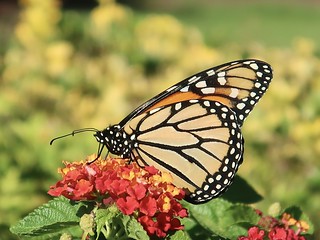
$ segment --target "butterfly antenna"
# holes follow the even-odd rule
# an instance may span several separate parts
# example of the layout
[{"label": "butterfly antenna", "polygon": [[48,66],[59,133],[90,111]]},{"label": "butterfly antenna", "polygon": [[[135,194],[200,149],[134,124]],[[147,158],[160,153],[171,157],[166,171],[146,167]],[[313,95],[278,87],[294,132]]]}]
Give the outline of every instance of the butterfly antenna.
[{"label": "butterfly antenna", "polygon": [[75,130],[68,134],[62,135],[52,139],[50,142],[50,145],[52,145],[54,141],[55,141],[62,138],[70,136],[73,136],[79,133],[86,132],[95,132],[99,131],[98,129],[94,128],[81,128],[83,129],[79,129]]}]

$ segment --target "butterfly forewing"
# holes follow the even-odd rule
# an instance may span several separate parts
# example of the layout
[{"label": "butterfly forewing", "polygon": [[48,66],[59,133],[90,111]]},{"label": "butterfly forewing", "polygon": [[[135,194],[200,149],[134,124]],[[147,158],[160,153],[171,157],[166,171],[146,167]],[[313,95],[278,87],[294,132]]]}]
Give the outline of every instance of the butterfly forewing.
[{"label": "butterfly forewing", "polygon": [[129,120],[139,113],[163,106],[191,99],[205,99],[219,102],[228,107],[236,113],[238,124],[241,126],[243,122],[254,106],[260,99],[267,89],[272,78],[272,70],[270,65],[262,61],[248,59],[250,60],[241,60],[228,63],[203,71],[188,78],[169,88],[139,107],[119,124],[123,125]]},{"label": "butterfly forewing", "polygon": [[200,203],[205,202],[219,195],[231,183],[235,173],[242,160],[243,148],[243,141],[241,133],[234,114],[229,108],[218,102],[206,100],[190,100],[182,102],[175,103],[146,112],[128,122],[123,131],[130,133],[130,129],[135,129],[136,139],[136,146],[132,152],[132,159],[136,159],[141,166],[152,165],[162,171],[171,172],[174,179],[174,183],[178,186],[186,189],[189,194],[186,199],[190,202],[195,203]]}]

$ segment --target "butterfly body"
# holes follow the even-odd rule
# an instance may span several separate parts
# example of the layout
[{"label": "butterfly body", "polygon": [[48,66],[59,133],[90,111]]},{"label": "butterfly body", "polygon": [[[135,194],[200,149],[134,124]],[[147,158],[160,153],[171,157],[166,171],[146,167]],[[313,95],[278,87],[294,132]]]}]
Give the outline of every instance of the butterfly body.
[{"label": "butterfly body", "polygon": [[119,125],[114,125],[109,127],[108,127],[102,131],[97,131],[94,135],[97,141],[107,147],[108,150],[112,153],[121,157],[125,158],[129,158],[132,150],[133,145],[134,135],[131,136],[126,133],[121,129]]},{"label": "butterfly body", "polygon": [[231,62],[203,71],[180,82],[159,94],[136,109],[118,124],[96,132],[95,136],[98,142],[107,148],[112,153],[137,162],[141,166],[152,165],[162,171],[170,172],[174,180],[174,184],[186,190],[186,200],[195,204],[206,202],[218,196],[226,190],[231,183],[239,167],[243,160],[244,144],[241,128],[244,120],[265,92],[272,78],[272,71],[270,65],[258,60],[249,59]]}]

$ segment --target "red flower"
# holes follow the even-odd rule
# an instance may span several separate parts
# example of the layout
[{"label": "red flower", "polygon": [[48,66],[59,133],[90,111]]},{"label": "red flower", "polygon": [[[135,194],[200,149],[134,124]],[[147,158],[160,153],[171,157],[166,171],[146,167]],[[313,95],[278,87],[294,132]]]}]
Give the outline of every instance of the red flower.
[{"label": "red flower", "polygon": [[[161,230],[165,232],[169,230],[171,227],[171,218],[169,214],[165,213],[160,213],[159,215],[158,213],[157,220],[157,225],[159,226],[159,230]],[[161,236],[157,235],[160,237],[163,237]]]},{"label": "red flower", "polygon": [[92,185],[88,180],[80,179],[74,189],[74,191],[73,193],[78,196],[85,196],[90,195],[91,190],[92,192],[93,187]]},{"label": "red flower", "polygon": [[294,230],[290,228],[286,229],[282,227],[276,227],[270,231],[268,235],[269,239],[272,240],[287,240],[285,239],[294,240],[304,240],[306,239],[302,236],[297,235]]},{"label": "red flower", "polygon": [[140,212],[146,215],[151,217],[154,216],[157,210],[157,207],[155,198],[148,196],[147,195],[140,203]]},{"label": "red flower", "polygon": [[255,226],[256,227],[251,227],[248,231],[248,237],[242,236],[237,239],[239,240],[263,240],[264,238],[265,233],[264,231],[259,229],[259,228]]},{"label": "red flower", "polygon": [[276,227],[274,228],[270,231],[268,235],[269,239],[274,240],[278,240],[287,239],[287,233],[285,229],[278,227]]},{"label": "red flower", "polygon": [[171,210],[172,211],[175,213],[173,214],[182,218],[187,217],[188,215],[187,209],[183,208],[183,207],[180,203],[175,201],[171,201],[172,205]]},{"label": "red flower", "polygon": [[[66,167],[59,170],[63,178],[61,181],[57,182],[55,186],[51,186],[48,193],[53,196],[59,196],[61,195],[73,200],[94,200],[101,204],[116,204],[119,209],[123,214],[135,216],[142,225],[149,235],[156,235],[159,237],[165,237],[169,231],[182,229],[183,227],[178,217],[182,218],[187,216],[189,212],[176,200],[181,200],[184,196],[184,192],[173,185],[171,175],[167,173],[161,173],[151,165],[141,169],[135,162],[129,164],[125,159],[111,159],[103,160],[99,159],[89,165],[85,162],[71,163],[64,163]],[[88,161],[96,158],[93,155]]]},{"label": "red flower", "polygon": [[[239,237],[238,240],[261,240],[265,239],[265,232],[259,228],[260,227],[267,230],[267,236],[269,240],[305,240],[305,238],[299,234],[302,232],[306,232],[309,227],[307,223],[303,221],[299,221],[293,218],[290,214],[284,213],[281,218],[281,220],[270,216],[263,216],[262,211],[256,211],[261,218],[258,222],[259,227],[256,226],[252,227],[248,230],[248,237],[244,236]],[[294,231],[291,227],[294,226],[299,230]]]},{"label": "red flower", "polygon": [[118,199],[116,202],[117,206],[119,207],[120,211],[127,215],[131,215],[139,206],[139,204],[133,197],[127,196],[125,199],[123,198]]},{"label": "red flower", "polygon": [[149,234],[150,235],[152,235],[156,234],[157,229],[159,229],[155,226],[156,224],[154,220],[152,220],[154,219],[148,216],[144,215],[140,217],[139,216],[138,220],[142,225],[144,228]]},{"label": "red flower", "polygon": [[129,195],[137,199],[137,200],[141,200],[146,194],[146,189],[143,184],[137,183],[138,184],[134,187],[131,187],[133,186],[128,187],[127,192]]}]

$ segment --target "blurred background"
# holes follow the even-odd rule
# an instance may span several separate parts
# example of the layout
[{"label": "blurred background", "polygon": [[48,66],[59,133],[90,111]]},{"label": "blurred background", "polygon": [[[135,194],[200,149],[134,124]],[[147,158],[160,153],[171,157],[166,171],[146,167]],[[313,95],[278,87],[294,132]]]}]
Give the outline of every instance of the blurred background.
[{"label": "blurred background", "polygon": [[61,140],[50,146],[49,142],[52,138],[79,128],[88,127],[104,128],[110,124],[116,124],[137,106],[173,84],[199,71],[229,61],[246,58],[255,58],[267,61],[274,67],[274,79],[269,90],[245,122],[243,132],[246,141],[244,162],[239,172],[265,199],[255,206],[267,213],[270,205],[278,201],[283,208],[297,204],[314,221],[319,240],[320,196],[320,28],[320,5],[318,1],[272,1],[236,0],[224,1],[212,0],[142,1],[122,0],[78,1],[38,0],[2,1],[0,3],[0,228],[0,239],[16,239],[8,232],[8,227],[37,207],[50,199],[46,192],[59,178],[57,170],[62,160],[75,161],[96,152],[97,143],[90,133],[79,135]]}]

